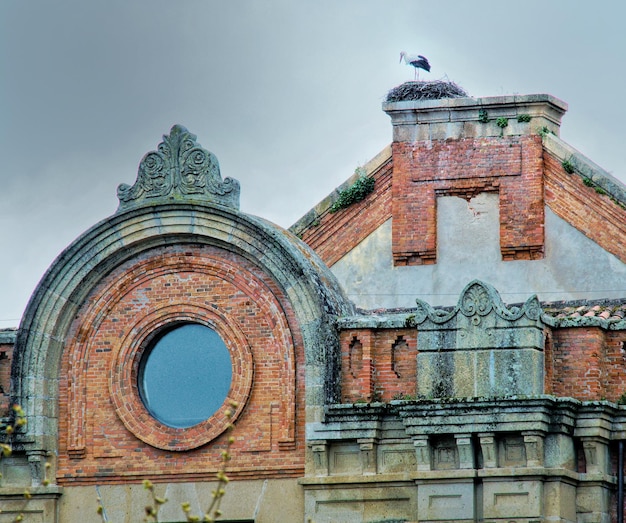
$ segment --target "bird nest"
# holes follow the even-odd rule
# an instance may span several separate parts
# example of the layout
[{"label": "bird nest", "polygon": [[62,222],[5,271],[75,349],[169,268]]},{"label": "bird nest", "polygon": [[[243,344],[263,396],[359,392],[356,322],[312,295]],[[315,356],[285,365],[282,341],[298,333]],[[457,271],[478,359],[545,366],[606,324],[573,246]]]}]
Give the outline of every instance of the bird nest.
[{"label": "bird nest", "polygon": [[390,90],[387,95],[386,101],[390,102],[441,99],[442,98],[454,98],[467,97],[468,95],[463,89],[453,82],[443,81],[410,81],[400,85]]}]

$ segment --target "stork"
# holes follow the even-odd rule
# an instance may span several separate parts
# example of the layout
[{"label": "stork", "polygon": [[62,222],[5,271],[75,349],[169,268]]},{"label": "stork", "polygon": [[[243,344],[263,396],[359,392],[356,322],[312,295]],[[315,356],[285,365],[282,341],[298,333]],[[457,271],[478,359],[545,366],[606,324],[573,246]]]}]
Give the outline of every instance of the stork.
[{"label": "stork", "polygon": [[422,55],[408,55],[403,50],[400,54],[400,64],[403,58],[406,65],[412,65],[415,69],[415,75],[414,79],[418,81],[418,69],[423,69],[428,72],[430,72],[430,65],[426,57]]}]

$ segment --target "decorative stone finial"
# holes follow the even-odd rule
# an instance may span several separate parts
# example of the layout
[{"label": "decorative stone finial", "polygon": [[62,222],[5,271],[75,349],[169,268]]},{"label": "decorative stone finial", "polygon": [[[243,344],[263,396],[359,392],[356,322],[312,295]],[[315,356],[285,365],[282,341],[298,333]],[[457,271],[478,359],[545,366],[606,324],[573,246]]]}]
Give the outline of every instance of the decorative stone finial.
[{"label": "decorative stone finial", "polygon": [[240,189],[239,182],[229,177],[222,181],[218,161],[215,155],[204,149],[196,142],[196,136],[180,125],[173,125],[169,135],[164,136],[156,151],[151,151],[144,156],[139,166],[137,180],[133,186],[122,184],[118,186],[117,193],[120,203],[117,212],[140,205],[191,201],[212,203],[238,209]]}]

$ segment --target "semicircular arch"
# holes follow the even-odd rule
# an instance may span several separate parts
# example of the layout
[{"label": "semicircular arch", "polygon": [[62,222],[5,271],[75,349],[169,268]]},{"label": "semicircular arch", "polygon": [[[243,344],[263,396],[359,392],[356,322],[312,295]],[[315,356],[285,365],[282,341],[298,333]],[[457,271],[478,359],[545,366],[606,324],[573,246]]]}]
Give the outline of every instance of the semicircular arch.
[{"label": "semicircular arch", "polygon": [[264,220],[220,206],[177,203],[165,205],[140,207],[114,215],[91,228],[62,252],[49,268],[34,292],[24,314],[17,337],[12,368],[13,401],[23,406],[28,419],[27,448],[48,449],[54,446],[57,423],[58,377],[65,340],[79,307],[102,278],[126,261],[151,248],[191,242],[219,247],[232,251],[260,267],[278,284],[292,305],[304,342],[305,357],[307,421],[319,421],[325,401],[334,401],[338,394],[336,380],[325,380],[326,375],[335,373],[338,365],[338,343],[333,323],[335,316],[353,313],[353,306],[345,297],[335,277],[311,249],[291,234]]}]

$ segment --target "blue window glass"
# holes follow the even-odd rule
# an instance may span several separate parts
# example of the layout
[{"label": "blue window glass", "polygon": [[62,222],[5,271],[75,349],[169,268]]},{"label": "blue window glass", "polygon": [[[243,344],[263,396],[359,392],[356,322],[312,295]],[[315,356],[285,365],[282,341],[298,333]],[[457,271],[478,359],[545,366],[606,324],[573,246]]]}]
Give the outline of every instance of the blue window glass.
[{"label": "blue window glass", "polygon": [[229,391],[232,378],[232,365],[229,351],[218,333],[211,328],[198,324],[182,324],[166,331],[155,339],[143,356],[139,368],[139,388],[141,397],[148,411],[159,421],[173,428],[188,428],[208,419],[223,403]]}]

